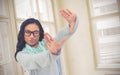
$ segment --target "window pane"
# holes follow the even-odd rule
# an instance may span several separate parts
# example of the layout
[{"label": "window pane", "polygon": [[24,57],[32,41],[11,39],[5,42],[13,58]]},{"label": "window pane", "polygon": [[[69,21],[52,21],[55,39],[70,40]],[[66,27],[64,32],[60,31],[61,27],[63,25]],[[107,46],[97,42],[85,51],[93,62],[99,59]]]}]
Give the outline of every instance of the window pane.
[{"label": "window pane", "polygon": [[7,23],[3,22],[0,22],[0,53],[2,54],[2,58],[1,56],[2,60],[0,62],[3,63],[1,62],[10,61],[11,60],[10,55],[10,49],[9,42],[8,31],[8,27]]},{"label": "window pane", "polygon": [[49,34],[53,37],[57,36],[56,35],[55,30],[55,28],[53,24],[44,24],[46,25],[42,25],[42,26],[44,30],[44,32],[50,33]]},{"label": "window pane", "polygon": [[93,16],[97,16],[111,13],[118,12],[118,9],[117,0],[92,0],[92,6],[91,4],[92,8],[91,7],[92,11],[91,13]]},{"label": "window pane", "polygon": [[0,63],[0,75],[15,75],[14,66],[12,62],[12,60],[10,50],[11,50],[10,46],[9,37],[8,33],[9,33],[8,29],[8,25],[7,22],[0,22],[0,56],[1,54]]},{"label": "window pane", "polygon": [[[91,15],[91,20],[93,23],[94,38],[95,42],[94,40],[95,45],[94,43],[96,49],[97,63],[97,67],[100,68],[120,68],[120,38],[119,40],[120,36],[120,16],[118,15],[119,11],[118,5],[119,6],[118,0],[89,0],[90,5],[89,9],[90,7]],[[100,17],[97,17],[98,16]]]},{"label": "window pane", "polygon": [[6,16],[7,14],[5,2],[5,0],[0,0],[0,16]]},{"label": "window pane", "polygon": [[23,21],[17,21],[17,31],[21,30],[20,29],[20,27]]},{"label": "window pane", "polygon": [[99,63],[102,64],[119,64],[120,66],[120,18],[119,16],[115,16],[115,17],[106,18],[106,19],[99,20],[95,22],[96,26],[98,41],[99,52],[100,58]]},{"label": "window pane", "polygon": [[23,0],[25,1],[21,0],[15,0],[15,2],[16,14],[17,18],[25,18],[32,17],[37,18],[38,16],[37,17],[36,4],[36,0]]},{"label": "window pane", "polygon": [[49,18],[48,16],[49,21],[53,21],[53,11],[52,7],[51,0],[47,0],[48,5],[47,3],[48,7],[47,7],[49,12],[48,14]]},{"label": "window pane", "polygon": [[51,0],[39,0],[39,9],[40,19],[43,21],[49,21],[53,22],[53,14],[52,7]]}]

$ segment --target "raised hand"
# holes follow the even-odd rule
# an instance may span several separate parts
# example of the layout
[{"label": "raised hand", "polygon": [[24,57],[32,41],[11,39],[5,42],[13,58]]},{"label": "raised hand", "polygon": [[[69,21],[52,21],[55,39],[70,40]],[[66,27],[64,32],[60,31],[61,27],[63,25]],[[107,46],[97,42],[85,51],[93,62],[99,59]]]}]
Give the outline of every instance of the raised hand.
[{"label": "raised hand", "polygon": [[76,14],[75,14],[67,9],[61,9],[60,12],[62,16],[66,19],[70,26],[69,33],[72,33],[73,31],[74,26],[75,24],[76,18]]},{"label": "raised hand", "polygon": [[51,53],[57,55],[55,54],[59,54],[58,53],[61,49],[62,44],[66,41],[67,38],[65,37],[61,38],[63,39],[58,42],[54,41],[56,40],[54,39],[47,33],[45,33],[44,36],[44,38],[46,42],[45,41],[45,46]]}]

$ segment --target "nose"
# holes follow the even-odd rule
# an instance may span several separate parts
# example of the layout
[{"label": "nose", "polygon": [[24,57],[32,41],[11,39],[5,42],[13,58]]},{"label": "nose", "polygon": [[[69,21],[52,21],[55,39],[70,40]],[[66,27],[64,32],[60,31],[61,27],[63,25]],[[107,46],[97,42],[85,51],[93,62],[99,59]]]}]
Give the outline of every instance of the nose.
[{"label": "nose", "polygon": [[32,32],[30,36],[32,39],[34,36],[34,34]]}]

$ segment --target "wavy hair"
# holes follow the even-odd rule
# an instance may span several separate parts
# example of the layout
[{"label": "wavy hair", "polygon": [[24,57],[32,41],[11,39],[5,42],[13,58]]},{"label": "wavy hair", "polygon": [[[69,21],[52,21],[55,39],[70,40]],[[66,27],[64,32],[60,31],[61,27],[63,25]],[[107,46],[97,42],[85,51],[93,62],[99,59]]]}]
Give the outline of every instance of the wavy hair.
[{"label": "wavy hair", "polygon": [[17,40],[18,40],[16,47],[15,58],[17,62],[16,56],[19,51],[22,51],[25,46],[25,42],[26,43],[24,39],[24,32],[25,26],[27,26],[29,24],[34,23],[38,26],[40,31],[39,34],[40,34],[39,41],[41,41],[44,37],[44,31],[42,27],[42,26],[38,20],[33,18],[30,18],[26,20],[21,24],[20,31],[19,31]]}]

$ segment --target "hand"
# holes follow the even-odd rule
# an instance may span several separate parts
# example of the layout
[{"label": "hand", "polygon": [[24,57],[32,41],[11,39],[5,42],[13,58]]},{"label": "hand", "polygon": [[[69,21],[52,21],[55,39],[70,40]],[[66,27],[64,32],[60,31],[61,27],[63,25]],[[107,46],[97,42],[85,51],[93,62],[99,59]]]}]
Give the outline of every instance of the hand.
[{"label": "hand", "polygon": [[64,9],[60,10],[61,15],[66,19],[70,26],[69,33],[72,33],[73,31],[73,30],[75,24],[76,18],[76,14],[75,14],[67,9]]},{"label": "hand", "polygon": [[59,54],[58,53],[61,49],[62,44],[66,41],[67,38],[65,37],[61,38],[63,39],[58,42],[54,41],[56,40],[54,39],[47,33],[45,33],[44,36],[44,38],[46,42],[45,41],[45,46],[51,53],[57,55],[55,54]]}]

